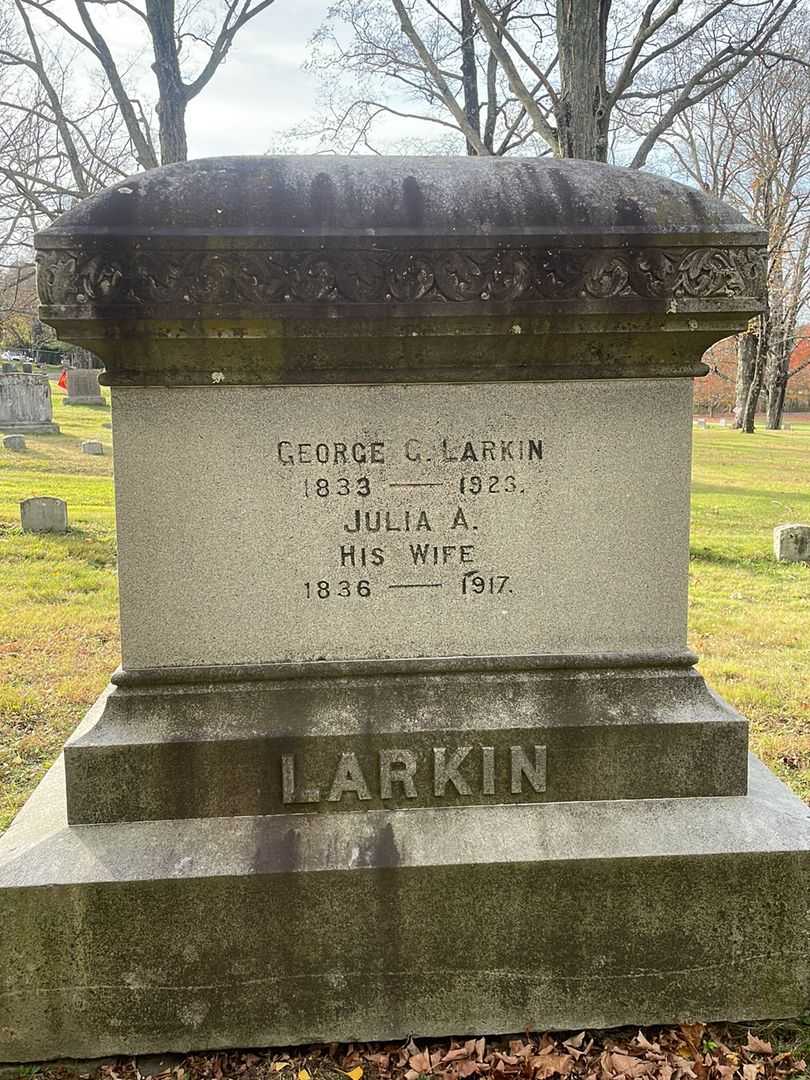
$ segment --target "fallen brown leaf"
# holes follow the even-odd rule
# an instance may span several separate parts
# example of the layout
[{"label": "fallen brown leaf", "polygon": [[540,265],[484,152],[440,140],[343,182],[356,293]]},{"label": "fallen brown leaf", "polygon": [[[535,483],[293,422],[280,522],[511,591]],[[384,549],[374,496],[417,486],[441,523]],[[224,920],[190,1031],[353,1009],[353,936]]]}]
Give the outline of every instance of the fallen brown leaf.
[{"label": "fallen brown leaf", "polygon": [[748,1031],[748,1036],[745,1048],[746,1049],[756,1053],[771,1055],[773,1051],[771,1043],[763,1041]]}]

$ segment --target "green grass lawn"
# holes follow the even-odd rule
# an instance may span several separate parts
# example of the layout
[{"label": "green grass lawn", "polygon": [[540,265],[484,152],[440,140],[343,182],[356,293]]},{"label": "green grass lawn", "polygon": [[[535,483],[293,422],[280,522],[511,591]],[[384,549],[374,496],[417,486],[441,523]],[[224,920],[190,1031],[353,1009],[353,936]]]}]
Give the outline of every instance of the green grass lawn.
[{"label": "green grass lawn", "polygon": [[[0,452],[0,828],[6,827],[119,662],[118,647],[111,444],[108,409],[64,406],[57,391],[53,416],[63,431],[60,436],[29,437],[28,453]],[[763,432],[745,437],[732,430],[695,430],[690,637],[709,683],[752,720],[753,747],[798,794],[810,801],[810,566],[777,564],[771,556],[771,534],[774,524],[810,520],[810,423],[789,432]],[[21,534],[18,501],[32,495],[55,495],[67,500],[71,530],[66,536],[45,537]],[[96,458],[80,453],[80,441],[100,437],[107,455]]]}]

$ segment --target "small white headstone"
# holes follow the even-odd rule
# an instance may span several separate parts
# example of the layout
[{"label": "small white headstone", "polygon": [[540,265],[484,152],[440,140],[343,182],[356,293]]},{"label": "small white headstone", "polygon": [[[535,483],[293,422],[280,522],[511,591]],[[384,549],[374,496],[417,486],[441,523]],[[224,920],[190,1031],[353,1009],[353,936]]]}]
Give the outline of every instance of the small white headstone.
[{"label": "small white headstone", "polygon": [[707,429],[707,423],[705,419],[697,419],[695,422],[695,426],[700,429]]},{"label": "small white headstone", "polygon": [[65,501],[54,497],[32,497],[20,502],[21,523],[23,531],[39,533],[48,532],[65,533],[68,527],[67,508]]},{"label": "small white headstone", "polygon": [[786,524],[774,528],[773,539],[774,556],[778,561],[797,562],[810,562],[810,525],[804,524]]},{"label": "small white headstone", "polygon": [[11,451],[24,451],[26,448],[26,442],[24,436],[11,434],[3,437],[2,443],[4,448]]},{"label": "small white headstone", "polygon": [[724,418],[720,418],[718,422],[717,426],[722,427],[726,427],[727,425],[727,420]]},{"label": "small white headstone", "polygon": [[86,440],[81,443],[81,449],[83,453],[94,455],[103,455],[104,452],[102,443],[97,440]]}]

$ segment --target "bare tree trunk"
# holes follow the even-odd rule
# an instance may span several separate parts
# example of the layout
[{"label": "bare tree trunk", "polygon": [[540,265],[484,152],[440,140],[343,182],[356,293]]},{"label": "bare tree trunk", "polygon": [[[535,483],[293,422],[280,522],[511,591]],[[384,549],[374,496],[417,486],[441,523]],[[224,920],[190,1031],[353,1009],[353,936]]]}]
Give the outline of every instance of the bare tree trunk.
[{"label": "bare tree trunk", "polygon": [[775,348],[769,360],[765,378],[768,394],[766,417],[766,427],[771,430],[776,430],[781,427],[782,417],[786,392],[787,378],[790,356],[790,350],[786,342],[782,341]]},{"label": "bare tree trunk", "polygon": [[[766,407],[766,426],[770,429],[778,427],[784,393],[784,384],[782,366],[785,360],[785,278],[784,255],[777,242],[772,245],[775,249],[772,255],[768,286],[768,298],[769,316],[767,326],[767,336],[764,345],[766,356],[764,376],[764,389],[767,396]],[[782,236],[785,230],[778,228],[777,235]]]},{"label": "bare tree trunk", "polygon": [[758,320],[753,320],[746,331],[738,335],[736,339],[737,364],[736,373],[735,400],[735,425],[738,429],[743,427],[743,416],[752,380],[757,349],[758,337],[755,327],[758,326]]},{"label": "bare tree trunk", "polygon": [[749,332],[751,337],[755,337],[754,359],[751,382],[741,417],[740,429],[746,433],[753,433],[755,429],[754,419],[764,381],[766,352],[765,343],[767,336],[765,329],[765,319],[760,316],[758,331],[755,336],[753,331]]},{"label": "bare tree trunk", "polygon": [[557,31],[561,90],[559,104],[556,110],[559,142],[562,156],[606,161],[608,147],[605,75],[607,20],[612,0],[557,0]]},{"label": "bare tree trunk", "polygon": [[[480,106],[478,90],[478,77],[475,52],[475,28],[470,0],[460,0],[461,25],[462,29],[461,52],[462,81],[465,111],[470,127],[480,135]],[[468,138],[466,144],[468,156],[477,156],[477,150]]]},{"label": "bare tree trunk", "polygon": [[188,153],[185,118],[188,100],[180,69],[175,28],[175,9],[174,0],[146,0],[146,9],[153,45],[155,60],[153,66],[159,89],[159,102],[157,108],[161,157],[161,164],[187,160]]}]

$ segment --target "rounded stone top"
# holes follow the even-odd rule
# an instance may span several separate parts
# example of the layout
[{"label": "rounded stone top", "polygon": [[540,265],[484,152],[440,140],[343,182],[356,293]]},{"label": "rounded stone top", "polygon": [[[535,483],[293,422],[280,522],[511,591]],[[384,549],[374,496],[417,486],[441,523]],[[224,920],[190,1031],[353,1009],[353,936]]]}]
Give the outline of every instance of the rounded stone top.
[{"label": "rounded stone top", "polygon": [[284,237],[427,236],[435,238],[467,236],[491,237],[597,235],[646,235],[748,233],[757,231],[736,212],[716,198],[651,174],[584,161],[543,158],[257,156],[212,158],[167,166],[129,178],[82,202],[38,236],[41,249],[69,237],[134,236]]},{"label": "rounded stone top", "polygon": [[[653,175],[592,162],[534,158],[230,157],[175,164],[127,179],[76,206],[36,237],[41,318],[56,327],[61,339],[80,342],[105,357],[108,383],[239,381],[373,381],[382,378],[522,378],[569,374],[575,365],[564,339],[588,334],[587,361],[576,364],[605,378],[642,372],[695,373],[706,368],[673,360],[676,334],[690,336],[690,350],[736,330],[763,307],[765,236],[719,200]],[[205,370],[193,339],[217,340],[218,366]],[[160,343],[133,350],[120,343],[134,337]],[[651,333],[666,329],[668,344],[651,347]],[[625,345],[634,333],[637,362],[628,363]]]}]

